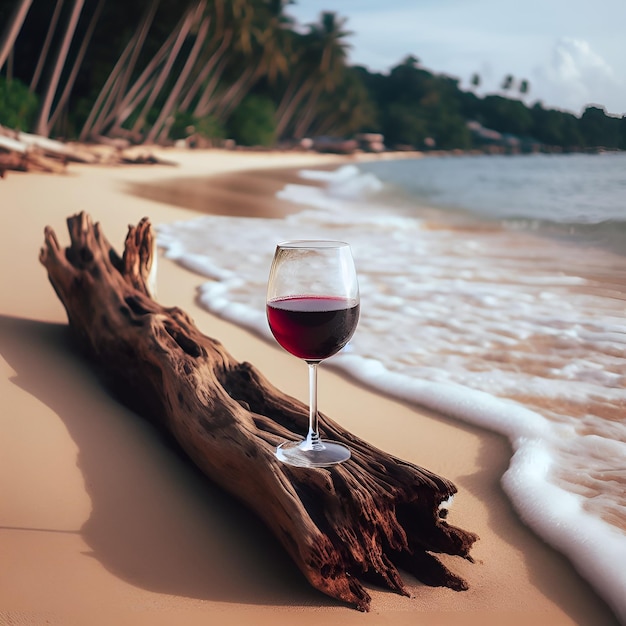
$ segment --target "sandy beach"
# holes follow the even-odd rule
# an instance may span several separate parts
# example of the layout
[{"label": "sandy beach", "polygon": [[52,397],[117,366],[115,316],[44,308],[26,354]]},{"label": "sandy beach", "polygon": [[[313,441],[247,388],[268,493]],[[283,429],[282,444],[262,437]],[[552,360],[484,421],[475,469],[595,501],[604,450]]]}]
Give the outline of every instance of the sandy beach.
[{"label": "sandy beach", "polygon": [[[273,152],[165,151],[163,156],[179,165],[109,167],[71,164],[65,175],[9,173],[0,183],[0,372],[0,624],[154,625],[165,624],[413,624],[444,625],[503,624],[600,625],[618,624],[610,610],[565,558],[550,548],[519,521],[499,483],[509,463],[510,445],[503,437],[375,394],[322,367],[320,374],[320,408],[346,428],[379,448],[451,479],[459,489],[448,521],[481,536],[472,553],[476,563],[451,558],[446,563],[470,583],[468,592],[428,587],[406,576],[412,598],[401,597],[373,587],[371,613],[363,614],[338,604],[310,587],[268,531],[238,503],[219,491],[170,450],[152,427],[115,401],[69,348],[66,314],[38,260],[45,225],[53,226],[63,246],[69,242],[64,219],[84,209],[101,224],[107,237],[120,252],[128,227],[147,215],[154,225],[192,218],[202,211],[225,215],[282,217],[294,208],[273,196],[299,167],[330,167],[348,158],[330,155]],[[308,392],[305,368],[278,347],[206,312],[195,303],[196,290],[204,279],[161,257],[158,263],[158,301],[187,310],[203,333],[218,338],[237,359],[253,362],[277,387],[306,402]],[[199,206],[191,185],[185,200],[154,192],[155,184],[173,178],[194,178],[214,176],[214,190],[212,206]]]}]

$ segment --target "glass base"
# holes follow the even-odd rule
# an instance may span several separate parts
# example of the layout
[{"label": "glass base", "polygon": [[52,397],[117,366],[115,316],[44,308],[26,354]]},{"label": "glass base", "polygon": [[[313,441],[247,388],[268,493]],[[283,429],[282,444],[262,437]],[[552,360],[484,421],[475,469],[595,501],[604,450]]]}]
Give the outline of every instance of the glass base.
[{"label": "glass base", "polygon": [[349,448],[341,444],[325,440],[322,440],[318,443],[312,446],[309,440],[304,440],[300,442],[286,442],[278,446],[275,453],[276,457],[281,461],[292,466],[303,467],[322,467],[331,466],[345,461],[349,459],[351,455]]}]

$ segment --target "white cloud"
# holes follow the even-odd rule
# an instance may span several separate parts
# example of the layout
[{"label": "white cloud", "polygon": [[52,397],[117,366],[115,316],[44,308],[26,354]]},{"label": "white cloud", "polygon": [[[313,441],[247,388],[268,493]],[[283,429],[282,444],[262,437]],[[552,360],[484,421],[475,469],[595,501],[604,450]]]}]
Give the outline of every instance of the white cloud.
[{"label": "white cloud", "polygon": [[538,89],[545,97],[548,105],[551,101],[578,114],[581,105],[603,103],[611,114],[623,112],[612,107],[623,107],[620,93],[624,93],[624,84],[604,58],[595,52],[586,40],[572,38],[561,38],[554,45],[549,62],[544,66],[537,68],[535,75]]},{"label": "white cloud", "polygon": [[615,73],[605,60],[593,51],[587,42],[579,39],[563,38],[555,45],[553,69],[565,80],[584,81],[588,76],[599,75],[603,79],[615,82]]}]

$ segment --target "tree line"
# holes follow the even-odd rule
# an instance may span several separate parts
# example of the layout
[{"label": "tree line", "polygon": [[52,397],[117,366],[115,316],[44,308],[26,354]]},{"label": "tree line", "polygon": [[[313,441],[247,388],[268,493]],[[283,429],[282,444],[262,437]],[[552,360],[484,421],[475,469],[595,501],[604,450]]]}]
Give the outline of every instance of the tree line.
[{"label": "tree line", "polygon": [[[167,143],[190,135],[213,144],[230,137],[242,145],[271,145],[316,136],[350,137],[360,133],[381,133],[389,147],[471,149],[483,140],[467,122],[552,149],[626,148],[626,118],[608,115],[602,107],[590,106],[580,116],[522,101],[529,90],[528,80],[520,82],[520,98],[508,97],[513,77],[504,77],[505,95],[478,96],[473,89],[462,90],[457,79],[430,71],[409,55],[385,74],[347,63],[350,33],[346,28],[347,20],[330,11],[321,13],[318,22],[302,26],[287,15],[289,0],[0,0],[0,124],[45,135],[89,141],[101,138],[123,138],[134,143]],[[475,74],[471,84],[476,87],[481,79]]]}]

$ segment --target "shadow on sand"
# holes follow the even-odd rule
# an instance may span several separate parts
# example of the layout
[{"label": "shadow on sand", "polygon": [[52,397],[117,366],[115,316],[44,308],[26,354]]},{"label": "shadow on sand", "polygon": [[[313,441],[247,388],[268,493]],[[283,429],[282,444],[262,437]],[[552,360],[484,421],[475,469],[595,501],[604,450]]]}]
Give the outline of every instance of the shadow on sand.
[{"label": "shadow on sand", "polygon": [[78,448],[77,462],[92,504],[91,515],[80,531],[91,550],[90,555],[117,577],[135,586],[155,592],[205,600],[254,604],[333,606],[334,602],[311,587],[275,539],[257,518],[232,498],[214,486],[167,444],[154,428],[116,402],[106,391],[84,361],[73,351],[68,326],[0,315],[0,352],[17,374],[11,381],[48,406],[64,424]]}]

